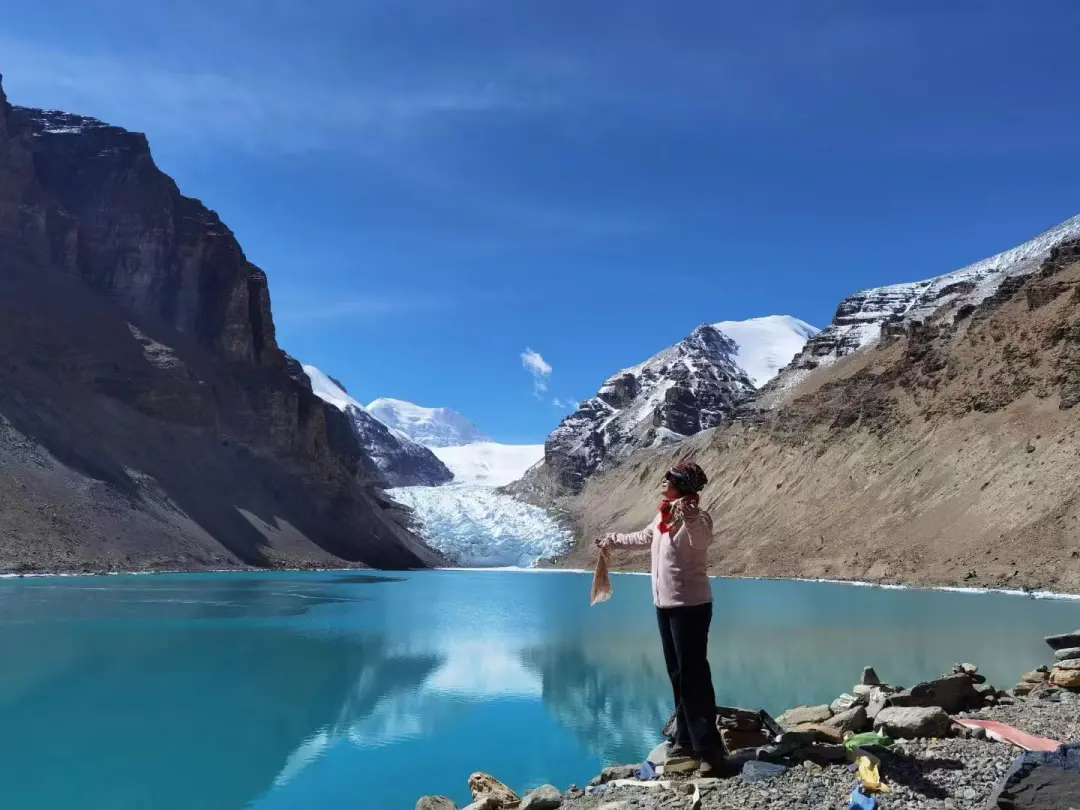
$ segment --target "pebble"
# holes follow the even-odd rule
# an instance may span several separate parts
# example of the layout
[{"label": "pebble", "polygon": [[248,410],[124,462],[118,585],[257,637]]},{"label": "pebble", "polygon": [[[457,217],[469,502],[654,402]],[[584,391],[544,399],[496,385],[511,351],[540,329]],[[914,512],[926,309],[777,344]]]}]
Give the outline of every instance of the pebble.
[{"label": "pebble", "polygon": [[[994,785],[1019,753],[1015,748],[992,740],[944,738],[936,740],[919,739],[898,741],[893,755],[883,757],[880,773],[891,792],[882,796],[878,807],[899,810],[982,810]],[[699,810],[844,810],[857,779],[848,761],[823,766],[809,761],[759,782],[747,782],[740,778],[698,780],[702,801]],[[1002,721],[1030,733],[1063,741],[1076,738],[1075,719],[1080,712],[1080,695],[1063,692],[1059,704],[1035,698],[1017,700],[1011,705],[996,705],[968,715]],[[675,777],[677,790],[648,792],[641,788],[608,788],[601,793],[592,795],[569,791],[563,795],[561,810],[690,810],[691,801],[682,782],[693,778],[693,773]]]}]

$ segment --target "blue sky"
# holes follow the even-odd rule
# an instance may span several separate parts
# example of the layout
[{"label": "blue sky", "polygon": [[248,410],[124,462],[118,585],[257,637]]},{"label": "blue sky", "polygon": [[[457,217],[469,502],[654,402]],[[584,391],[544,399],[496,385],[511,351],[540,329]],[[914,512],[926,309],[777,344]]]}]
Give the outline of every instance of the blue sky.
[{"label": "blue sky", "polygon": [[[795,0],[584,3],[579,0],[169,0],[53,0],[4,5],[0,66],[12,102],[84,112],[148,134],[157,162],[233,227],[249,257],[267,271],[282,346],[340,379],[359,400],[388,396],[459,409],[500,441],[540,441],[565,412],[554,401],[586,398],[613,371],[640,361],[702,323],[784,312],[823,327],[842,297],[861,288],[931,276],[998,252],[1080,211],[1080,105],[1074,103],[1080,74],[1074,52],[1080,5],[1073,0],[1030,3],[900,0]],[[539,392],[521,358],[527,348],[543,357],[545,390]]]}]

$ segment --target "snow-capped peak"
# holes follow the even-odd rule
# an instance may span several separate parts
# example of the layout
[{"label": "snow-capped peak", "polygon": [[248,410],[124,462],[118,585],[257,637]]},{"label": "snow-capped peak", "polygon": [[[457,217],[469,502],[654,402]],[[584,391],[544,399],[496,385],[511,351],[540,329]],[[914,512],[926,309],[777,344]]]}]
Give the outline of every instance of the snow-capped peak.
[{"label": "snow-capped peak", "polygon": [[326,402],[344,412],[348,417],[354,433],[388,486],[435,485],[449,482],[453,476],[449,468],[435,456],[430,449],[412,441],[408,436],[385,425],[345,391],[341,385],[313,365],[303,365],[303,369],[311,383],[313,393]]},{"label": "snow-capped peak", "polygon": [[715,328],[733,340],[737,347],[732,358],[736,364],[746,372],[755,387],[760,388],[779,373],[803,348],[807,341],[816,335],[820,330],[806,322],[788,315],[773,315],[740,321],[724,321],[713,324]]},{"label": "snow-capped peak", "polygon": [[472,422],[458,412],[448,408],[427,408],[405,401],[389,398],[379,398],[367,405],[367,411],[392,429],[406,435],[413,441],[428,447],[451,447],[490,441]]},{"label": "snow-capped peak", "polygon": [[1080,214],[1015,247],[952,272],[920,281],[890,285],[861,291],[843,300],[838,307],[832,323],[810,340],[775,386],[779,390],[791,389],[814,368],[876,344],[885,325],[903,325],[923,321],[948,306],[956,310],[964,306],[977,306],[995,294],[1006,278],[1033,273],[1054,248],[1066,240],[1080,236]]},{"label": "snow-capped peak", "polygon": [[343,411],[347,411],[349,406],[363,409],[362,405],[348,394],[336,381],[312,365],[303,365],[302,368],[309,378],[314,393],[322,399]]}]

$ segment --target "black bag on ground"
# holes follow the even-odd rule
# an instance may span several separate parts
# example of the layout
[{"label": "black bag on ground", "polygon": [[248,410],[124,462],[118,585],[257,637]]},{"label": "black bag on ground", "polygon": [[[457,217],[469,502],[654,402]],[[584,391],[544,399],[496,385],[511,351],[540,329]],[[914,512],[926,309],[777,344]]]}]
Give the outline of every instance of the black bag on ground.
[{"label": "black bag on ground", "polygon": [[986,806],[988,810],[1077,810],[1080,806],[1080,742],[1072,742],[1053,752],[1027,752],[1017,757],[995,787]]}]

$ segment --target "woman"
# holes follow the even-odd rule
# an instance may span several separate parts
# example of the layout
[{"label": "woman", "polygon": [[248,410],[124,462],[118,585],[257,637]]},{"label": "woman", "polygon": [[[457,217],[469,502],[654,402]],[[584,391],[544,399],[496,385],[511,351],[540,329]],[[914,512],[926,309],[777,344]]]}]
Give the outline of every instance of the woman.
[{"label": "woman", "polygon": [[696,463],[685,461],[677,464],[666,473],[661,485],[661,502],[656,516],[646,529],[628,534],[609,534],[595,542],[599,548],[651,546],[651,582],[667,669],[671,682],[676,710],[676,729],[669,757],[691,757],[702,761],[702,771],[719,771],[724,753],[716,724],[716,705],[707,653],[708,634],[712,616],[712,593],[707,571],[707,551],[712,541],[712,518],[699,508],[699,494],[708,481],[704,471]]}]

